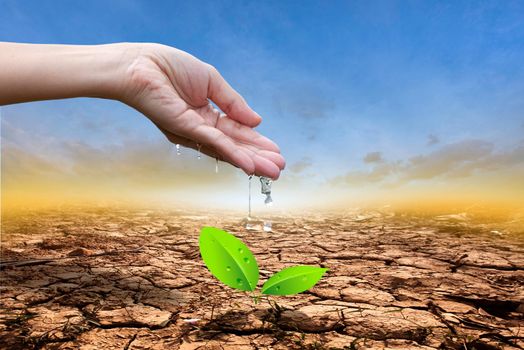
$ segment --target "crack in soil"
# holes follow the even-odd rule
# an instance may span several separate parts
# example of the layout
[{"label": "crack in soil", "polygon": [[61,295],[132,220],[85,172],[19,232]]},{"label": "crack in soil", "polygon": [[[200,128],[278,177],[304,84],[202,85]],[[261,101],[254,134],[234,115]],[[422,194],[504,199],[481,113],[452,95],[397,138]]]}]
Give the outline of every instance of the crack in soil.
[{"label": "crack in soil", "polygon": [[[274,217],[272,234],[244,231],[236,215],[224,214],[202,214],[162,211],[143,211],[112,208],[108,210],[95,209],[52,211],[3,218],[0,272],[2,279],[0,290],[0,349],[74,349],[86,344],[99,348],[141,349],[151,342],[159,349],[195,348],[250,349],[381,349],[387,347],[393,349],[522,349],[524,324],[524,234],[490,235],[488,227],[494,224],[499,232],[503,223],[484,221],[445,225],[442,218],[386,215],[374,212],[370,214]],[[255,251],[263,277],[293,264],[319,265],[331,269],[316,287],[300,295],[274,298],[267,309],[253,303],[250,295],[227,288],[212,277],[200,260],[198,252],[198,228],[210,222],[236,233]]]}]

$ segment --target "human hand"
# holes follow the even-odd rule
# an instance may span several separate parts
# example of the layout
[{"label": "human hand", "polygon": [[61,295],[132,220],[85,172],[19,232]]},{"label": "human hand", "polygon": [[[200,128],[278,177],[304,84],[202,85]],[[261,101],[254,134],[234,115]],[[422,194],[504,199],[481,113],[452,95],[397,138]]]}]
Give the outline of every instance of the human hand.
[{"label": "human hand", "polygon": [[[157,44],[120,44],[132,46],[126,48],[126,67],[123,82],[117,86],[122,90],[119,94],[121,100],[146,115],[167,137],[171,142],[197,149],[208,155],[228,162],[248,173],[277,179],[286,164],[276,144],[253,129],[261,122],[261,117],[250,108],[245,101],[224,79],[216,69],[185,52],[171,47]],[[226,114],[222,114],[211,105],[211,100]]]},{"label": "human hand", "polygon": [[[0,94],[0,105],[42,100],[81,97],[95,97],[120,100],[143,113],[158,126],[171,142],[198,149],[200,144],[202,152],[230,163],[242,169],[247,173],[270,177],[276,179],[286,164],[277,145],[253,130],[262,120],[231,87],[213,67],[180,50],[159,44],[141,44],[129,43],[87,46],[83,45],[58,45],[24,44],[0,42]],[[221,115],[209,102],[214,102],[225,114]]]}]

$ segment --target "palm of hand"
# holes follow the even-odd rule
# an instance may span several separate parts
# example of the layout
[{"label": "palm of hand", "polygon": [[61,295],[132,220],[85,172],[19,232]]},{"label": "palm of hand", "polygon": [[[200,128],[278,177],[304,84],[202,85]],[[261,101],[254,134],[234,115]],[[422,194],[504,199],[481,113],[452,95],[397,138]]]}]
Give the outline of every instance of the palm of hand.
[{"label": "palm of hand", "polygon": [[[276,179],[285,165],[284,159],[280,154],[278,146],[270,140],[252,129],[262,120],[227,83],[214,68],[186,53],[172,48],[167,48],[145,56],[138,57],[128,70],[130,79],[128,84],[126,102],[143,113],[155,123],[171,142],[194,148],[199,148],[203,153],[226,161],[242,169],[247,173],[270,177]],[[210,100],[216,103],[226,114],[222,114],[211,105]]]}]

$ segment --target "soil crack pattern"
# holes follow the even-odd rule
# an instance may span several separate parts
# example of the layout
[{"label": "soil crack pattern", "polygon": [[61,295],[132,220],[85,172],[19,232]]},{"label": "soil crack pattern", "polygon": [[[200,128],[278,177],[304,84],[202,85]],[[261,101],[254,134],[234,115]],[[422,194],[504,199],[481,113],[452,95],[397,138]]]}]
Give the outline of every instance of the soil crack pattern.
[{"label": "soil crack pattern", "polygon": [[[483,217],[448,215],[435,216],[364,210],[335,213],[272,214],[272,233],[244,230],[239,213],[97,208],[46,210],[2,215],[0,307],[0,349],[182,349],[317,349],[524,349],[524,223],[522,217],[499,220]],[[213,277],[199,256],[199,234],[202,227],[210,225],[221,228],[235,235],[250,247],[258,261],[261,276],[257,289],[275,272],[294,265],[311,265],[330,268],[318,284],[306,292],[297,295],[254,299],[252,294],[228,288]]]}]

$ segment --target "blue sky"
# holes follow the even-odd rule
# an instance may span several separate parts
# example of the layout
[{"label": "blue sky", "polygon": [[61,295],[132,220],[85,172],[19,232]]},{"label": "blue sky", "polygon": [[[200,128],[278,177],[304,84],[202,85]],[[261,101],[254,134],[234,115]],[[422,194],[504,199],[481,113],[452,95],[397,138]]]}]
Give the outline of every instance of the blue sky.
[{"label": "blue sky", "polygon": [[[524,128],[524,1],[346,1],[342,2],[282,1],[179,1],[0,1],[0,41],[44,43],[91,44],[127,41],[158,42],[180,48],[214,65],[265,119],[259,130],[278,142],[287,159],[289,179],[307,178],[320,185],[340,180],[349,186],[361,186],[354,179],[361,175],[372,178],[374,173],[386,171],[378,181],[390,185],[404,179],[413,159],[437,157],[443,152],[459,152],[483,143],[490,145],[483,156],[512,154],[523,145]],[[67,101],[51,101],[4,107],[2,121],[3,131],[2,140],[32,152],[39,150],[41,157],[57,157],[57,141],[82,143],[99,149],[136,140],[161,140],[162,136],[135,111],[111,101],[79,99]],[[34,136],[35,140],[15,136],[15,129]],[[481,156],[465,157],[458,167],[463,167]],[[491,170],[477,166],[469,175]],[[370,154],[378,154],[373,161],[363,161]]]}]

